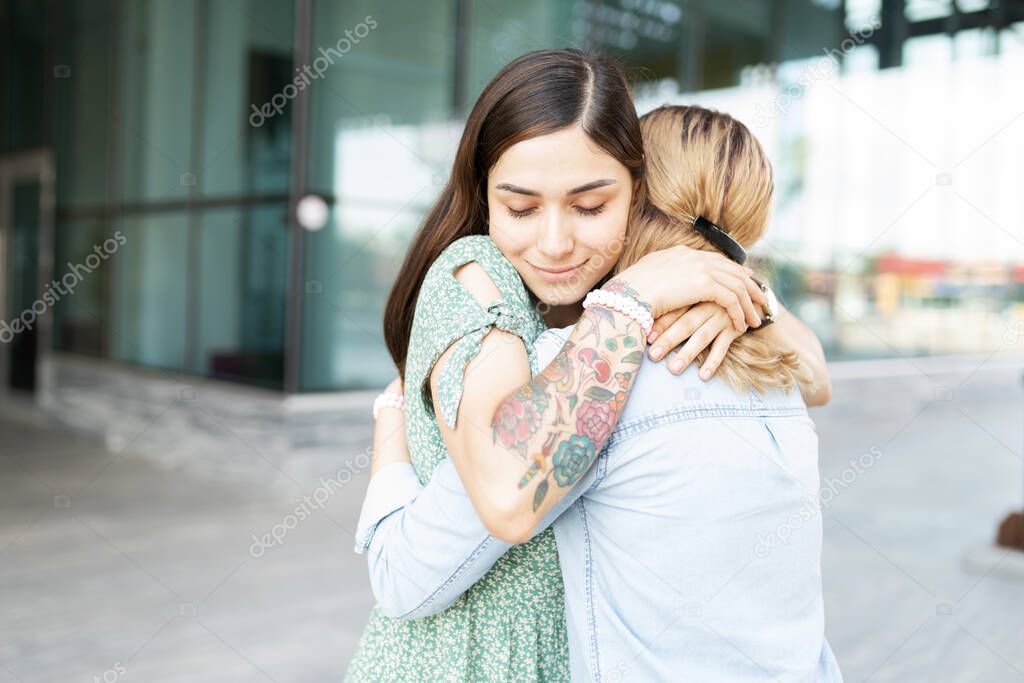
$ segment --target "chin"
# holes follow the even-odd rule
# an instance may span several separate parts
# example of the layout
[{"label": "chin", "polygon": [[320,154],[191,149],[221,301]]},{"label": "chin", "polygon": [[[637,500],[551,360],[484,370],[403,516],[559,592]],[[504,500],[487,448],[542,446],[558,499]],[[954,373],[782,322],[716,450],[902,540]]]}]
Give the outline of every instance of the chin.
[{"label": "chin", "polygon": [[578,285],[571,287],[559,287],[544,283],[540,291],[534,290],[535,295],[542,303],[552,307],[570,305],[580,302],[586,295],[590,288],[582,288]]}]

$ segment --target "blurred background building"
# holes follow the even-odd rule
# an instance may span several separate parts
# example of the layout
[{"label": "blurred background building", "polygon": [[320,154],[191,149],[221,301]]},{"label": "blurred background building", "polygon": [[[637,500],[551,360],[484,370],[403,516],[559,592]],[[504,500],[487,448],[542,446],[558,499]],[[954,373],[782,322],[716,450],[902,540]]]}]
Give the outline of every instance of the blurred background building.
[{"label": "blurred background building", "polygon": [[[759,253],[773,268],[785,301],[818,330],[833,357],[990,351],[1014,334],[1024,287],[1024,245],[1014,232],[1024,217],[1017,166],[1024,130],[1013,118],[1024,106],[1024,2],[1013,0],[768,0],[436,1],[331,2],[316,0],[6,0],[0,4],[4,48],[0,100],[0,177],[3,183],[3,319],[8,325],[36,305],[39,321],[4,345],[7,385],[30,390],[60,376],[60,364],[90,359],[255,385],[293,394],[382,386],[393,373],[380,333],[384,299],[408,240],[446,178],[463,118],[480,90],[501,65],[527,50],[556,46],[592,47],[613,53],[631,67],[641,111],[668,102],[697,102],[731,111],[755,130],[773,157],[778,181],[774,224]],[[74,290],[52,307],[34,302],[70,271]],[[119,239],[117,255],[84,272],[76,267],[109,239]]]}]

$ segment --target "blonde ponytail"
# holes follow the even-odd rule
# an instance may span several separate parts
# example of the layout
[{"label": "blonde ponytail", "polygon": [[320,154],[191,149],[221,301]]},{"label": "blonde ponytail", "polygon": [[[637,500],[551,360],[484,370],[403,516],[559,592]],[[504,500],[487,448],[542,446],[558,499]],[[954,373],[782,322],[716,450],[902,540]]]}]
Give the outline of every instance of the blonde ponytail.
[{"label": "blonde ponytail", "polygon": [[[758,141],[744,125],[726,114],[695,106],[665,106],[649,113],[640,119],[646,157],[647,198],[632,224],[617,270],[626,268],[647,253],[679,244],[698,249],[717,251],[692,226],[692,217],[700,215],[716,224],[748,250],[767,230],[774,187],[771,166]],[[800,364],[797,354],[775,350],[754,332],[743,335],[734,341],[717,374],[736,390],[781,388],[787,391],[811,383],[810,371]],[[696,358],[703,364],[707,351]]]}]

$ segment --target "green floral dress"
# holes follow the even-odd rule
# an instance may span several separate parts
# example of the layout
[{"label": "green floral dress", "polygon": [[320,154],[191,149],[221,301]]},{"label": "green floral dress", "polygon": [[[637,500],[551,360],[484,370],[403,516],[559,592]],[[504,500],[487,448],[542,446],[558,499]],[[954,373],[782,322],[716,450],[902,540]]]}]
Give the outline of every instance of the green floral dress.
[{"label": "green floral dress", "polygon": [[[478,582],[443,613],[421,619],[402,621],[390,619],[374,608],[346,677],[347,681],[496,681],[566,681],[570,678],[562,580],[553,532],[549,528],[527,543],[512,548]],[[425,484],[447,453],[428,394],[430,373],[439,356],[453,344],[455,348],[440,378],[438,395],[442,419],[454,426],[460,400],[465,366],[479,351],[483,337],[493,326],[517,334],[525,343],[533,373],[538,371],[533,342],[546,327],[518,274],[487,235],[463,237],[448,247],[428,270],[418,298],[406,364],[405,387],[407,433],[412,461],[421,482]],[[475,261],[484,268],[503,296],[484,309],[453,275],[462,264]]]}]

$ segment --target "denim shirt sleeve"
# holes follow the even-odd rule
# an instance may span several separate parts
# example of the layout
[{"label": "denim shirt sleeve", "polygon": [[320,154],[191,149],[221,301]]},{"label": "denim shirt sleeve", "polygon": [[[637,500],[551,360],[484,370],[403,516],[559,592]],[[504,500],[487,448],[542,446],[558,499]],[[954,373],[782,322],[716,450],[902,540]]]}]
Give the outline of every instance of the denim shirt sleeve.
[{"label": "denim shirt sleeve", "polygon": [[[437,467],[426,487],[421,487],[410,466],[389,465],[376,474],[367,492],[357,530],[356,551],[366,553],[372,590],[382,612],[391,618],[410,619],[436,614],[448,608],[482,577],[511,546],[489,535],[475,510],[452,462],[446,458]],[[592,484],[595,467],[545,516],[534,532],[534,536],[548,527]]]},{"label": "denim shirt sleeve", "polygon": [[422,488],[411,464],[396,462],[385,466],[378,471],[371,480],[363,503],[355,534],[355,553],[366,553],[377,526],[392,513],[402,509],[417,496]]}]

